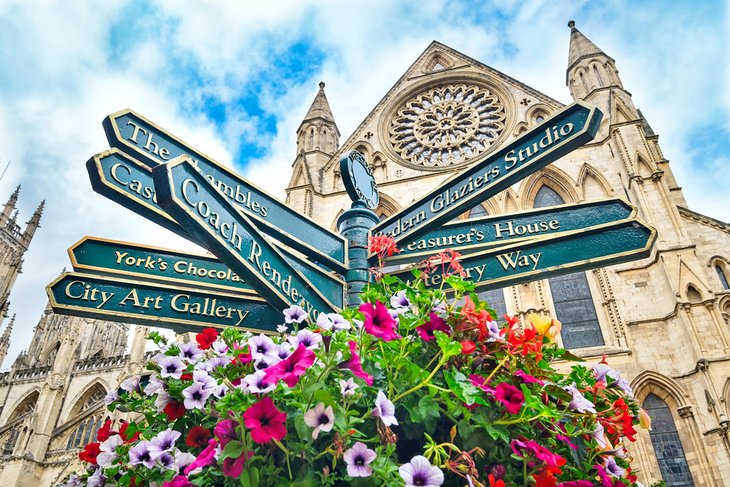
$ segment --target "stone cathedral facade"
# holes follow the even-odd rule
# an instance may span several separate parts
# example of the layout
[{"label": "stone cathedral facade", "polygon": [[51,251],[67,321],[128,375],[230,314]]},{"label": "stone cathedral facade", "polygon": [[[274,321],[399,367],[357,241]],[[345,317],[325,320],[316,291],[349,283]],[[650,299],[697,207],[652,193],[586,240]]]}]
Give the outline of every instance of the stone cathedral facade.
[{"label": "stone cathedral facade", "polygon": [[[669,486],[730,486],[730,224],[690,211],[655,134],[621,81],[616,62],[579,31],[571,21],[566,80],[571,97],[598,106],[605,115],[595,140],[461,216],[497,215],[539,207],[619,196],[638,207],[638,217],[658,230],[658,240],[649,259],[485,292],[484,296],[498,312],[519,315],[535,312],[556,317],[564,323],[560,343],[591,363],[604,357],[629,380],[635,394],[654,420],[652,432],[640,431],[638,442],[630,448],[639,479],[647,484],[663,478]],[[349,150],[359,149],[370,163],[382,197],[376,212],[381,218],[395,213],[460,170],[480,160],[562,109],[565,104],[445,45],[433,41],[360,124],[343,142],[322,84],[296,135],[296,153],[287,190],[287,204],[335,230],[337,217],[351,205],[339,175],[339,158]],[[51,485],[79,466],[75,459],[80,446],[91,439],[107,414],[102,398],[127,377],[143,370],[145,328],[137,327],[126,354],[127,325],[59,316],[47,310],[38,322],[32,344],[0,378],[0,485]],[[21,264],[4,229],[0,253],[0,301],[7,312],[7,294]],[[0,354],[6,353],[12,321],[0,339]],[[0,226],[9,221],[10,213],[4,210]]]}]

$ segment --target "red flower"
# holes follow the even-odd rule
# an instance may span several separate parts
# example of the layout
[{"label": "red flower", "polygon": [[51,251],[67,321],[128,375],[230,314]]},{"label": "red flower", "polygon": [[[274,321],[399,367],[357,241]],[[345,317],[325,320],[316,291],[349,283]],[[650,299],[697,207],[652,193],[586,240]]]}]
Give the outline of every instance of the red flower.
[{"label": "red flower", "polygon": [[493,321],[491,316],[486,309],[482,309],[476,312],[476,305],[467,294],[463,307],[460,310],[461,317],[465,320],[460,329],[463,330],[478,330],[478,341],[485,341],[489,336],[488,323]]},{"label": "red flower", "polygon": [[475,351],[476,347],[475,343],[473,341],[469,340],[463,340],[461,343],[461,350],[463,354],[467,354],[467,355],[471,354]]},{"label": "red flower", "polygon": [[211,431],[201,426],[196,425],[189,431],[186,437],[185,441],[186,445],[192,448],[197,448],[202,447],[206,445],[208,440],[212,437]]},{"label": "red flower", "polygon": [[315,358],[315,353],[309,349],[301,342],[298,347],[290,356],[274,365],[265,369],[265,374],[263,382],[268,384],[275,383],[282,379],[289,387],[294,387],[298,382],[300,377],[305,374],[314,362]]},{"label": "red flower", "polygon": [[97,464],[97,457],[101,451],[99,442],[94,442],[86,445],[83,450],[79,454],[79,458],[83,461],[93,464]]},{"label": "red flower", "polygon": [[488,478],[490,487],[506,487],[506,486],[505,482],[501,479],[497,480],[495,480],[495,476],[491,474],[489,474]]},{"label": "red flower", "polygon": [[372,386],[373,382],[373,377],[365,372],[362,367],[361,360],[357,352],[357,343],[354,341],[349,341],[349,346],[351,353],[351,360],[344,362],[344,366],[348,369],[356,376],[364,380],[368,384],[366,385]]},{"label": "red flower", "polygon": [[636,441],[635,436],[634,436],[637,432],[633,425],[633,418],[629,409],[623,398],[619,398],[614,402],[613,407],[614,415],[606,418],[599,418],[599,420],[603,425],[609,435],[621,436],[625,436],[632,442]]},{"label": "red flower", "polygon": [[364,328],[366,332],[376,337],[382,338],[385,341],[390,341],[394,339],[400,338],[396,331],[397,324],[395,319],[392,317],[383,303],[376,301],[375,305],[368,303],[363,303],[358,310],[364,314]]},{"label": "red flower", "polygon": [[536,361],[540,361],[542,357],[541,349],[543,344],[543,337],[539,335],[534,327],[530,326],[520,332],[513,327],[509,327],[508,337],[508,341],[511,347],[512,353],[519,353],[525,358],[530,352],[535,352],[536,356]]},{"label": "red flower", "polygon": [[386,235],[370,236],[369,243],[369,251],[373,253],[378,254],[381,259],[386,256],[391,256],[395,253],[400,252],[396,245],[394,238]]},{"label": "red flower", "polygon": [[196,340],[201,350],[204,350],[210,347],[211,344],[217,340],[218,336],[218,332],[213,328],[206,328],[201,332],[196,335]]},{"label": "red flower", "polygon": [[496,386],[496,389],[494,395],[497,400],[502,403],[510,414],[517,414],[520,410],[524,401],[524,394],[515,387],[510,384],[505,383],[501,383]]},{"label": "red flower", "polygon": [[129,436],[127,434],[127,430],[130,424],[122,419],[122,422],[119,433],[125,443],[136,441],[140,437],[141,433],[140,431],[135,432],[133,435]]},{"label": "red flower", "polygon": [[266,396],[260,401],[252,405],[243,413],[244,425],[250,429],[251,437],[255,442],[261,444],[266,443],[272,440],[282,440],[286,434],[286,415],[277,409],[270,397]]},{"label": "red flower", "polygon": [[102,427],[97,431],[97,439],[100,443],[106,440],[112,435],[113,431],[111,431],[111,427],[112,421],[110,420],[106,420]]},{"label": "red flower", "polygon": [[175,421],[185,415],[186,409],[183,403],[178,401],[172,400],[162,409],[164,413],[170,421]]},{"label": "red flower", "polygon": [[416,329],[423,340],[428,341],[435,339],[434,331],[438,330],[450,335],[450,328],[443,319],[433,312],[431,312],[429,316],[429,320],[422,325],[418,326]]},{"label": "red flower", "polygon": [[193,375],[190,373],[184,373],[183,375],[182,373],[180,379],[183,380],[191,380],[193,379]]},{"label": "red flower", "polygon": [[557,487],[557,480],[553,474],[550,470],[546,469],[532,475],[535,480],[535,487]]}]

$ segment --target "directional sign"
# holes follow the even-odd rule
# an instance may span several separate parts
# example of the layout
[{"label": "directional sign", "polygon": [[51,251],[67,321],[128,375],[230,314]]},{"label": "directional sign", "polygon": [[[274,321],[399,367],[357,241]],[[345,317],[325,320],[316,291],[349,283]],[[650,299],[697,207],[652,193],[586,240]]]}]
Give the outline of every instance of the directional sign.
[{"label": "directional sign", "polygon": [[167,162],[181,155],[189,155],[206,176],[234,205],[242,209],[260,231],[277,239],[329,268],[344,274],[347,268],[346,243],[345,239],[290,208],[210,157],[191,147],[135,112],[127,109],[110,115],[104,119],[103,124],[110,145],[117,148],[138,159],[151,168]]},{"label": "directional sign", "polygon": [[225,195],[214,186],[200,169],[196,167],[189,156],[181,156],[177,159],[153,169],[154,181],[159,203],[180,225],[229,267],[248,281],[269,302],[280,310],[294,304],[299,305],[315,319],[318,314],[336,311],[337,307],[324,296],[304,274],[295,269],[273,245],[266,240],[246,216],[237,210]]},{"label": "directional sign", "polygon": [[251,286],[213,256],[200,255],[137,244],[86,236],[67,250],[75,271],[106,275],[112,274],[132,278],[159,281],[165,283],[174,283],[185,286],[202,287],[238,294],[255,294]]},{"label": "directional sign", "polygon": [[255,332],[266,331],[275,332],[282,319],[280,312],[259,297],[208,291],[197,289],[174,288],[168,285],[76,273],[65,273],[47,286],[46,290],[53,310],[60,314],[171,328],[179,332],[197,331],[205,327],[235,327]]},{"label": "directional sign", "polygon": [[[507,215],[489,216],[459,221],[450,222],[404,245],[398,253],[388,258],[388,263],[394,265],[421,261],[447,248],[466,254],[476,248],[483,250],[491,246],[503,246],[519,241],[542,237],[562,232],[571,231],[629,218],[634,216],[636,208],[618,197],[582,203],[532,209]],[[371,263],[375,265],[377,258]]]},{"label": "directional sign", "polygon": [[439,225],[448,221],[552,162],[592,139],[596,134],[602,116],[601,111],[577,101],[537,127],[475,165],[451,178],[440,186],[415,202],[407,208],[376,225],[371,231],[372,235],[384,234],[392,236],[400,248]]},{"label": "directional sign", "polygon": [[[87,161],[87,168],[94,190],[146,218],[201,246],[206,247],[175,221],[158,203],[151,172],[147,166],[116,149],[112,149],[97,155]],[[322,269],[295,255],[283,248],[279,248],[290,265],[308,277],[322,292],[326,294],[335,306],[344,307],[344,282]]]},{"label": "directional sign", "polygon": [[[478,290],[498,288],[537,279],[620,263],[647,257],[656,238],[656,231],[634,219],[628,219],[570,232],[565,232],[553,236],[518,242],[511,245],[475,252],[463,257],[460,261],[470,280],[474,281]],[[437,269],[424,279],[427,287],[439,287],[443,279],[441,268]],[[413,280],[414,276],[407,269],[392,273],[404,280]]]}]

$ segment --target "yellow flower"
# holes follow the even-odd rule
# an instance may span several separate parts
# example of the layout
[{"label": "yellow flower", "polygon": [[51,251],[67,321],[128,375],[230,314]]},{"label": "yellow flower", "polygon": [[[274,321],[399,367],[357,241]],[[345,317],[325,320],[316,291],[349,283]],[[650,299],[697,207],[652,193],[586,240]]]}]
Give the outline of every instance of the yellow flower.
[{"label": "yellow flower", "polygon": [[559,335],[562,325],[559,320],[553,319],[547,316],[539,315],[532,313],[527,316],[527,320],[533,325],[538,334],[545,336],[551,341],[552,341]]},{"label": "yellow flower", "polygon": [[651,430],[651,418],[646,411],[642,408],[639,411],[639,418],[640,426],[645,429],[650,430]]}]

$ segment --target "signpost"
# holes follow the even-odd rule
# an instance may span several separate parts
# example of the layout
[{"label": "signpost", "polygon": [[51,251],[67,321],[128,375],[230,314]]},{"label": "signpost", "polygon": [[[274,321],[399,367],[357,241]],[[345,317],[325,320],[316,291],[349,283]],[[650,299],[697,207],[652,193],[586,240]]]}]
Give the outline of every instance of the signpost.
[{"label": "signpost", "polygon": [[103,126],[110,145],[130,155],[144,164],[150,169],[183,155],[188,155],[209,180],[232,203],[243,211],[259,231],[271,236],[327,267],[344,274],[347,270],[346,245],[345,239],[282,203],[247,180],[203,153],[195,149],[133,111],[128,109],[110,115],[104,119]]},{"label": "signpost", "polygon": [[263,299],[257,296],[225,293],[192,288],[177,288],[164,284],[122,279],[115,276],[111,279],[100,276],[77,273],[64,273],[46,288],[53,312],[91,318],[170,328],[178,332],[197,331],[204,327],[212,326],[221,328],[236,327],[259,332],[263,330],[274,332],[282,320],[279,310],[271,306]]},{"label": "signpost", "polygon": [[248,279],[249,283],[264,297],[277,308],[282,309],[292,305],[299,305],[314,319],[320,313],[336,312],[337,307],[324,296],[305,276],[292,266],[276,248],[268,242],[245,215],[237,210],[223,193],[218,191],[188,155],[180,157],[153,170],[155,186],[159,203],[182,227],[233,270]]},{"label": "signpost", "polygon": [[[203,244],[177,223],[159,204],[150,169],[134,159],[116,149],[112,149],[92,157],[86,164],[94,190],[142,216],[205,248]],[[339,308],[344,307],[344,282],[318,266],[295,255],[284,247],[277,247],[290,265],[300,272],[308,276],[311,281],[330,298],[333,304]]]},{"label": "signpost", "polygon": [[[483,251],[477,248],[471,253],[461,257],[460,262],[468,278],[474,282],[477,290],[483,290],[502,287],[563,274],[620,263],[647,257],[656,238],[656,231],[632,218],[564,233],[539,239],[533,239]],[[423,279],[427,287],[439,287],[443,279],[442,269],[438,267]],[[399,270],[393,274],[408,282],[416,279],[409,270]]]},{"label": "signpost", "polygon": [[[636,211],[630,204],[618,197],[582,203],[532,209],[507,215],[490,216],[451,222],[403,245],[399,252],[388,259],[389,264],[400,264],[418,262],[446,249],[456,250],[461,253],[470,252],[532,239],[539,239],[549,235],[576,230],[633,217]],[[371,264],[375,264],[377,259],[371,259]]]},{"label": "signpost", "polygon": [[[60,313],[174,328],[180,332],[203,326],[234,327],[271,332],[281,323],[281,310],[299,304],[314,320],[319,313],[328,313],[356,303],[359,292],[368,281],[373,258],[368,256],[368,235],[391,235],[403,252],[389,260],[395,264],[416,262],[450,247],[463,253],[461,264],[478,289],[496,288],[569,272],[614,264],[648,256],[657,232],[634,219],[636,210],[623,200],[615,198],[460,221],[449,221],[595,137],[602,116],[600,111],[579,101],[440,186],[401,212],[380,223],[374,212],[379,198],[374,177],[362,155],[353,150],[339,161],[343,182],[353,204],[338,220],[339,236],[304,217],[201,152],[194,149],[129,109],[108,116],[102,124],[113,148],[89,159],[87,167],[94,190],[148,219],[208,249],[217,258],[86,236],[68,250],[75,269],[89,273],[66,273],[46,287],[53,309]],[[420,275],[427,286],[440,286],[444,280],[443,268]],[[394,273],[406,281],[416,279],[407,268]],[[345,283],[319,266],[346,274]]]},{"label": "signpost", "polygon": [[600,111],[581,102],[576,102],[509,144],[463,172],[456,175],[400,212],[377,224],[372,230],[373,235],[383,234],[392,236],[399,248],[434,228],[452,219],[554,161],[592,139],[597,132],[602,116]]}]

